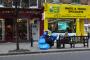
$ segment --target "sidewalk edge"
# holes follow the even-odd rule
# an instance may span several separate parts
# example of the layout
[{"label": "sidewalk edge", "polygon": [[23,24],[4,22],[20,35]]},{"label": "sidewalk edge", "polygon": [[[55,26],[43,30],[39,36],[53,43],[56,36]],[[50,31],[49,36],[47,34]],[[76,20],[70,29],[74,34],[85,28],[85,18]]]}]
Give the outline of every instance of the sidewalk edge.
[{"label": "sidewalk edge", "polygon": [[81,51],[90,51],[90,49],[76,49],[72,50],[60,50],[48,51],[41,51],[29,52],[18,52],[14,53],[16,52],[12,53],[14,52],[10,53],[1,53],[0,56],[12,55],[16,55],[27,54],[34,54],[47,53],[51,53],[64,52],[68,52]]}]

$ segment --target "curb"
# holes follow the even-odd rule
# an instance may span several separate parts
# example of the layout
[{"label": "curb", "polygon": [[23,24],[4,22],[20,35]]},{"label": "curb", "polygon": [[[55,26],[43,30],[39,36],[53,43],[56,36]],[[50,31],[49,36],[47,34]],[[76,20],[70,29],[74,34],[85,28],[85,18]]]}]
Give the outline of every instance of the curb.
[{"label": "curb", "polygon": [[11,55],[15,55],[28,54],[35,54],[48,53],[52,53],[65,52],[70,52],[83,51],[90,51],[90,49],[67,49],[65,50],[59,50],[47,51],[41,51],[29,52],[18,52],[6,53],[1,53],[0,56],[4,56]]}]

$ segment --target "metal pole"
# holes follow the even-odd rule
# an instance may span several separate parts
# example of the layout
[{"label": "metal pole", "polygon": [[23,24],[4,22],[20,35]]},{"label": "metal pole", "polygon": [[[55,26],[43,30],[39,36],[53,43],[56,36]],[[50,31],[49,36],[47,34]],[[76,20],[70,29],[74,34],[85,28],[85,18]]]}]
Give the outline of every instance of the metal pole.
[{"label": "metal pole", "polygon": [[33,47],[33,42],[32,31],[32,23],[30,23],[30,35],[31,47]]},{"label": "metal pole", "polygon": [[15,31],[16,43],[16,50],[19,50],[19,44],[18,35],[18,34],[17,30],[18,32],[17,27],[17,22],[18,12],[17,5],[17,1],[15,1],[15,18],[16,16],[15,21]]}]

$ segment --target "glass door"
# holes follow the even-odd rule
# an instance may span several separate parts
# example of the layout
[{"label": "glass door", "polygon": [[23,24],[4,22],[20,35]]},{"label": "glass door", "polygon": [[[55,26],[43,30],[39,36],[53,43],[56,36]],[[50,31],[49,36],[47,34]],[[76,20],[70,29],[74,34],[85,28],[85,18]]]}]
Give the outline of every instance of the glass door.
[{"label": "glass door", "polygon": [[18,24],[17,26],[18,28],[18,37],[21,42],[26,42],[27,40],[27,19],[19,19],[17,20]]}]

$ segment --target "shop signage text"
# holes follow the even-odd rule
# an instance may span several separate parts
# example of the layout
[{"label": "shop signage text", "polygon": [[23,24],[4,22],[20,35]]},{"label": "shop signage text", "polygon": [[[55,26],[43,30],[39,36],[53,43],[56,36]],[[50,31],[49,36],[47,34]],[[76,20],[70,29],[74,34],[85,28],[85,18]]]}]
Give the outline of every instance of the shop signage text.
[{"label": "shop signage text", "polygon": [[47,7],[44,12],[45,12],[45,18],[90,18],[90,11],[89,13],[90,9],[90,6],[86,5],[78,5],[64,4],[47,4],[47,6],[45,7]]}]

